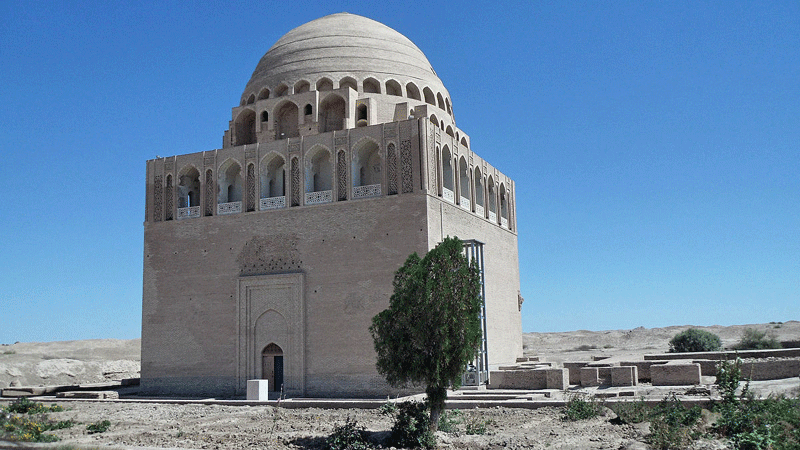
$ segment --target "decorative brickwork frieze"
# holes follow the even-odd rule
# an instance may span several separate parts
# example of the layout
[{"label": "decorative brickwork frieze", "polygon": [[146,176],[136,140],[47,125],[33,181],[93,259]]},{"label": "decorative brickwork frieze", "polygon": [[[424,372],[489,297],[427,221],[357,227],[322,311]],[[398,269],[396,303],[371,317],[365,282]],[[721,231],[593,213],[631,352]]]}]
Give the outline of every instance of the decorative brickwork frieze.
[{"label": "decorative brickwork frieze", "polygon": [[292,198],[291,202],[291,206],[300,206],[300,171],[298,158],[294,157],[291,161]]},{"label": "decorative brickwork frieze", "polygon": [[390,143],[387,147],[387,173],[388,191],[388,195],[394,195],[398,193],[397,172],[397,157],[394,143]]},{"label": "decorative brickwork frieze", "polygon": [[411,140],[403,140],[400,144],[401,173],[402,193],[409,193],[413,192],[413,168],[411,146]]},{"label": "decorative brickwork frieze", "polygon": [[347,200],[347,168],[346,155],[343,150],[339,150],[337,156],[337,189],[338,193],[337,197],[337,201]]},{"label": "decorative brickwork frieze", "polygon": [[168,174],[165,192],[165,216],[166,216],[165,220],[173,220],[173,196],[174,198],[173,190],[174,192],[173,183],[173,179],[171,174]]},{"label": "decorative brickwork frieze", "polygon": [[254,164],[250,163],[247,167],[247,187],[246,212],[255,211],[256,197],[256,182]]},{"label": "decorative brickwork frieze", "polygon": [[213,174],[211,169],[207,169],[205,177],[205,197],[204,216],[212,216],[213,214],[214,207],[213,203],[214,199],[214,187]]},{"label": "decorative brickwork frieze", "polygon": [[163,217],[163,199],[164,195],[163,182],[163,175],[156,175],[154,179],[154,194],[153,221],[158,222],[162,221]]}]

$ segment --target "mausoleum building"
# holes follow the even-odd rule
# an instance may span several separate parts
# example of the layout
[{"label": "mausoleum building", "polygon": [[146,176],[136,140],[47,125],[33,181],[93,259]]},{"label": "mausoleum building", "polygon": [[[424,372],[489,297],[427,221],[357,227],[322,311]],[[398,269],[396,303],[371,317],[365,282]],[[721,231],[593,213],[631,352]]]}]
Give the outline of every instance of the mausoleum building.
[{"label": "mausoleum building", "polygon": [[147,160],[142,336],[141,389],[145,394],[242,396],[248,379],[270,379],[270,388],[291,396],[384,396],[393,392],[376,370],[373,343],[368,330],[373,316],[388,307],[394,273],[412,252],[423,255],[448,235],[483,243],[486,354],[490,366],[513,363],[522,353],[518,256],[514,182],[474,152],[468,135],[457,127],[450,95],[423,53],[409,39],[385,25],[360,16],[343,13],[323,17],[291,30],[274,44],[258,63],[231,117],[220,149]]}]

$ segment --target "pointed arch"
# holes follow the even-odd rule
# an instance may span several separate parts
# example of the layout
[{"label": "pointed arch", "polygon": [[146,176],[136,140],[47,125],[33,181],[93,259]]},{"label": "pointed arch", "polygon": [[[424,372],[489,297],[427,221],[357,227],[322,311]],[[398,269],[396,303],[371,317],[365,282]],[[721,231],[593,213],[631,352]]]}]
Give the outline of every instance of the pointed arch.
[{"label": "pointed arch", "polygon": [[499,191],[500,201],[500,222],[503,227],[508,228],[509,226],[509,219],[508,196],[505,184],[501,182]]},{"label": "pointed arch", "polygon": [[446,128],[446,129],[445,133],[452,137],[455,138],[454,134],[453,129],[449,124]]},{"label": "pointed arch", "polygon": [[305,174],[305,204],[326,203],[332,201],[332,171],[331,154],[328,148],[321,145],[315,145],[306,153],[305,162],[306,167]]},{"label": "pointed arch", "polygon": [[266,87],[265,87],[259,92],[258,99],[258,100],[267,99],[268,99],[270,94],[270,90]]},{"label": "pointed arch", "polygon": [[402,96],[402,88],[400,84],[395,80],[391,79],[386,81],[385,86],[387,95],[398,96]]},{"label": "pointed arch", "polygon": [[358,87],[356,79],[348,76],[343,78],[340,81],[340,88],[350,88],[354,90],[354,91],[358,91]]},{"label": "pointed arch", "polygon": [[445,101],[448,114],[452,116],[453,115],[451,105],[449,98],[445,98]]},{"label": "pointed arch", "polygon": [[370,138],[364,136],[357,144],[353,146],[352,177],[353,193],[352,198],[361,198],[381,195],[382,164],[380,152],[380,148],[377,142]]},{"label": "pointed arch", "polygon": [[240,112],[237,116],[234,122],[234,146],[251,144],[256,142],[256,138],[255,125],[256,115],[254,110],[247,108]]},{"label": "pointed arch", "polygon": [[[193,165],[187,165],[181,169],[177,177],[178,184],[177,188],[178,194],[178,218],[195,217],[199,217],[200,213],[199,209],[201,188],[200,179],[200,174],[197,168]],[[192,207],[196,210],[189,211]]]},{"label": "pointed arch", "polygon": [[435,114],[431,114],[430,119],[431,123],[433,123],[437,129],[438,127],[439,129],[439,122]]},{"label": "pointed arch", "polygon": [[285,207],[285,184],[286,180],[285,159],[281,154],[273,151],[264,156],[261,161],[260,168],[260,178],[259,209],[262,210],[280,208]]},{"label": "pointed arch", "polygon": [[330,78],[324,77],[318,80],[316,84],[316,90],[319,91],[329,91],[333,90],[333,83]]},{"label": "pointed arch", "polygon": [[370,77],[363,80],[363,89],[364,93],[372,93],[381,94],[381,85],[379,81],[374,78]]},{"label": "pointed arch", "polygon": [[246,103],[249,104],[253,104],[255,101],[255,94],[251,94],[248,98]]},{"label": "pointed arch", "polygon": [[213,170],[210,168],[206,170],[205,177],[205,197],[204,216],[212,216],[214,208],[214,191]]},{"label": "pointed arch", "polygon": [[480,168],[476,167],[474,171],[474,194],[475,198],[473,211],[477,214],[484,218],[485,214],[484,187]]},{"label": "pointed arch", "polygon": [[329,94],[320,104],[319,111],[320,115],[319,122],[319,133],[342,130],[344,129],[346,114],[346,103],[343,97],[336,94]]},{"label": "pointed arch", "polygon": [[443,145],[441,154],[442,172],[442,179],[443,177],[442,185],[443,189],[442,196],[453,203],[455,203],[454,192],[454,175],[452,159],[453,159],[448,145]]},{"label": "pointed arch", "polygon": [[241,205],[243,193],[241,166],[235,159],[229,158],[219,166],[218,173],[218,178],[219,190],[217,195],[218,209],[217,214],[227,214],[241,212]]},{"label": "pointed arch", "polygon": [[310,83],[306,80],[300,80],[295,83],[294,88],[294,94],[302,93],[311,91],[310,90]]},{"label": "pointed arch", "polygon": [[460,202],[461,206],[471,210],[471,194],[470,171],[465,157],[462,155],[459,159],[459,188]]},{"label": "pointed arch", "polygon": [[436,95],[437,99],[437,104],[438,108],[442,110],[446,110],[446,105],[445,105],[443,97],[441,93],[437,93]]},{"label": "pointed arch", "polygon": [[426,86],[423,90],[424,100],[427,103],[431,105],[436,106],[435,97],[432,91],[429,87]]},{"label": "pointed arch", "polygon": [[496,186],[492,175],[489,175],[487,183],[488,209],[488,219],[494,223],[497,223]]},{"label": "pointed arch", "polygon": [[275,93],[275,97],[282,97],[288,95],[289,86],[285,83],[282,83],[276,88]]},{"label": "pointed arch", "polygon": [[421,97],[419,89],[413,82],[409,82],[406,86],[407,97],[411,99],[415,99],[416,100],[421,101]]},{"label": "pointed arch", "polygon": [[300,136],[299,135],[299,117],[298,106],[294,103],[287,100],[276,105],[273,111],[273,116],[276,122],[275,131],[275,139],[277,140]]}]

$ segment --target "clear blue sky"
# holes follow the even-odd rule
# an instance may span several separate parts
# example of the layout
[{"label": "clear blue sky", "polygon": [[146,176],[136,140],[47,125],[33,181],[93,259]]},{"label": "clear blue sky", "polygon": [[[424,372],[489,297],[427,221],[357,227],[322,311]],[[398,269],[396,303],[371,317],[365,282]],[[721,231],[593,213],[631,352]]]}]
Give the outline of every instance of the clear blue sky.
[{"label": "clear blue sky", "polygon": [[800,1],[741,2],[653,1],[474,2],[452,5],[447,2],[186,2],[0,1],[0,177],[5,188],[0,235],[0,343],[98,338],[132,338],[140,336],[145,169],[146,159],[219,148],[231,114],[259,58],[288,30],[326,14],[345,11],[370,17],[406,34],[426,54],[450,93],[458,126],[470,135],[473,149],[516,181],[524,331],[543,331],[750,323],[800,319]]}]

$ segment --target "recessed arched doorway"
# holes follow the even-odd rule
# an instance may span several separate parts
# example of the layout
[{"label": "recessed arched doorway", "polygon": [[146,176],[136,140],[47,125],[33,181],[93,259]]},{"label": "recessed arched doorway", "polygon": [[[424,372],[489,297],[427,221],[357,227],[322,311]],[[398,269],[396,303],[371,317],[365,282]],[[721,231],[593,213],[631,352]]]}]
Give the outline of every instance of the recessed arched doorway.
[{"label": "recessed arched doorway", "polygon": [[268,386],[270,391],[280,391],[283,384],[283,352],[281,348],[274,343],[271,343],[262,350],[262,379],[268,380]]}]

